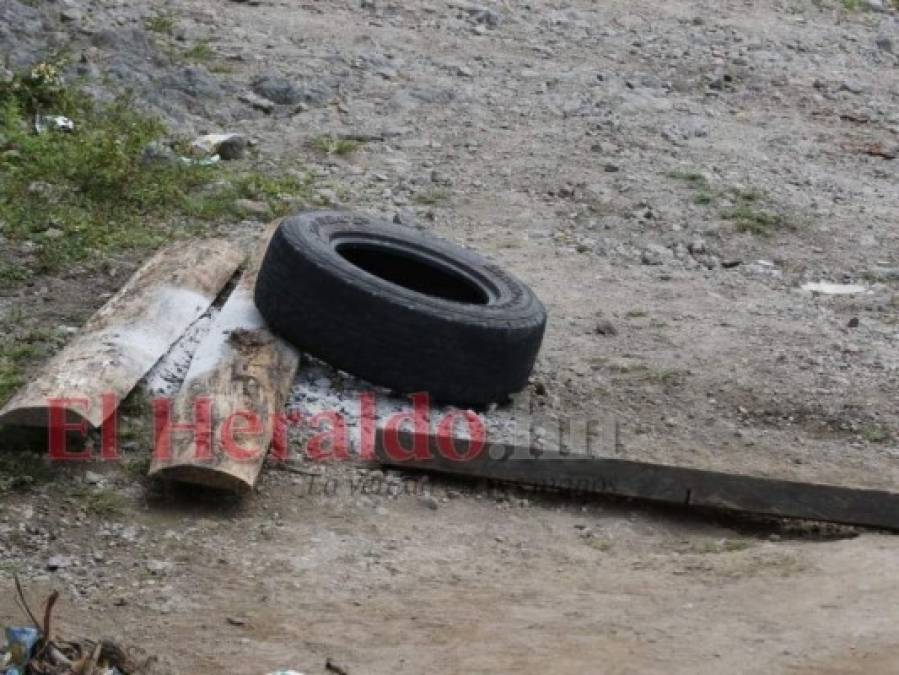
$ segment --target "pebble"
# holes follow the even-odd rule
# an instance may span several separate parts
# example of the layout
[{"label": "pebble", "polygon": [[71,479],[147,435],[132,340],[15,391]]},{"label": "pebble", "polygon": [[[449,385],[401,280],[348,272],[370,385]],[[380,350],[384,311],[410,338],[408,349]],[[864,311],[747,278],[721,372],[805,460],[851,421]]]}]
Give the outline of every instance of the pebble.
[{"label": "pebble", "polygon": [[245,155],[247,146],[247,142],[245,138],[237,134],[232,134],[229,138],[223,141],[218,145],[217,154],[224,160],[235,160],[242,159]]},{"label": "pebble", "polygon": [[426,506],[430,509],[435,511],[439,509],[439,503],[437,499],[431,495],[425,495],[420,498],[421,503]]},{"label": "pebble", "polygon": [[706,242],[701,238],[696,238],[688,244],[687,248],[691,254],[696,255],[703,254],[707,252]]},{"label": "pebble", "polygon": [[173,563],[167,561],[153,560],[149,560],[146,564],[146,568],[151,574],[160,575],[170,571],[173,567]]},{"label": "pebble", "polygon": [[856,81],[852,80],[846,80],[841,83],[839,89],[841,91],[845,91],[856,95],[860,94],[865,90],[862,84]]},{"label": "pebble", "polygon": [[245,92],[238,97],[239,100],[264,113],[270,113],[275,109],[275,104],[271,101],[252,92]]},{"label": "pebble", "polygon": [[302,95],[298,87],[292,82],[286,78],[272,75],[265,75],[254,80],[252,84],[252,89],[254,93],[277,104],[288,105],[293,105],[299,103],[302,99]]},{"label": "pebble", "polygon": [[644,265],[657,266],[663,265],[673,257],[673,252],[669,249],[663,246],[656,244],[649,244],[641,251],[641,261]]},{"label": "pebble", "polygon": [[594,329],[596,334],[607,336],[614,336],[618,334],[617,329],[611,321],[603,319],[598,321]]},{"label": "pebble", "polygon": [[71,562],[68,557],[60,555],[54,555],[49,558],[46,564],[46,569],[49,571],[54,571],[65,568],[70,566]]}]

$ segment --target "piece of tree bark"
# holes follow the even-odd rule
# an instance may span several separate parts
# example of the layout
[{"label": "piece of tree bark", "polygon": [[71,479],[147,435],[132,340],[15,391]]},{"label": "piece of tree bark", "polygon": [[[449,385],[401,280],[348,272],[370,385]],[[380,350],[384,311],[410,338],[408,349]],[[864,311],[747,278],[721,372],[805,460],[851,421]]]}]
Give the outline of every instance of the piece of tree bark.
[{"label": "piece of tree bark", "polygon": [[[271,226],[263,237],[263,243],[250,261],[240,281],[214,321],[210,332],[198,346],[181,389],[172,403],[165,430],[157,425],[156,444],[149,474],[168,480],[198,484],[238,492],[246,492],[254,487],[275,431],[276,417],[282,413],[299,364],[299,354],[293,347],[269,332],[253,301],[253,294],[258,269],[275,226]],[[198,444],[196,430],[174,430],[173,424],[196,424],[198,412],[205,405],[209,406],[208,445]],[[167,434],[170,441],[166,449],[158,440]]]},{"label": "piece of tree bark", "polygon": [[221,238],[179,243],[159,251],[133,275],[130,279],[86,324],[70,343],[44,366],[32,381],[11,398],[0,412],[0,424],[45,427],[49,424],[50,399],[82,399],[81,403],[72,400],[57,407],[64,409],[67,423],[84,421],[98,428],[115,408],[101,405],[102,395],[120,402],[182,335],[209,307],[240,265],[243,255],[235,245]]}]

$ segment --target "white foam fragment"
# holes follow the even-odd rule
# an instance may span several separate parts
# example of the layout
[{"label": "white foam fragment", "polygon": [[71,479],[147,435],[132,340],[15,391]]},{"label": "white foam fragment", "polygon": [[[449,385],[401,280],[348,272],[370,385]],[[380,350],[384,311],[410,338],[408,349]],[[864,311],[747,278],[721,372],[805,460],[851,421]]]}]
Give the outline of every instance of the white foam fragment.
[{"label": "white foam fragment", "polygon": [[841,284],[823,281],[818,282],[809,282],[802,285],[802,289],[809,292],[828,295],[848,295],[859,294],[868,292],[868,287],[856,284]]}]

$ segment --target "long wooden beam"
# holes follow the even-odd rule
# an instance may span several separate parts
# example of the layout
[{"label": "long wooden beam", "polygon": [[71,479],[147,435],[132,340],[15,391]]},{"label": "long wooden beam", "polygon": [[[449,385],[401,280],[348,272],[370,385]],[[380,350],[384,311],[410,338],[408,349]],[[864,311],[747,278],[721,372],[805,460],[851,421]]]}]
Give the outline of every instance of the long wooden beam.
[{"label": "long wooden beam", "polygon": [[205,312],[237,270],[244,256],[234,244],[221,239],[182,242],[159,251],[134,274],[130,279],[87,323],[67,346],[47,362],[30,383],[14,395],[0,411],[0,425],[49,426],[50,399],[72,399],[66,404],[60,403],[58,407],[66,411],[69,422],[84,421],[98,428],[116,407],[100,403],[104,395],[120,402],[183,334],[187,328]]},{"label": "long wooden beam", "polygon": [[[427,458],[410,457],[416,438],[411,432],[401,432],[398,436],[401,447],[388,447],[383,429],[379,429],[376,438],[376,457],[383,464],[400,468],[421,470],[525,484],[548,489],[614,495],[689,506],[705,507],[789,518],[805,519],[899,530],[899,492],[810,483],[620,459],[534,450],[521,446],[493,444],[468,461],[458,461],[442,452],[435,435],[418,436],[419,447],[427,449]],[[456,440],[457,453],[464,453],[467,441]]]}]

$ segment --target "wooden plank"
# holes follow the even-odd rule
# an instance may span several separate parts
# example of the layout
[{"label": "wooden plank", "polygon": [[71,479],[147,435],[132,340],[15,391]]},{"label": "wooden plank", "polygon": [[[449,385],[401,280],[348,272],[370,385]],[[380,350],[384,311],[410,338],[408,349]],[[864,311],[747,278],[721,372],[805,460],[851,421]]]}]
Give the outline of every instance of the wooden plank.
[{"label": "wooden plank", "polygon": [[91,407],[86,410],[80,405],[65,406],[69,422],[85,421],[94,427],[99,427],[112,411],[101,406],[101,396],[110,394],[122,400],[195,320],[204,313],[240,265],[243,256],[233,244],[221,239],[180,242],[159,251],[88,321],[76,337],[44,366],[33,380],[9,400],[0,412],[0,425],[48,426],[49,398],[88,399]]},{"label": "wooden plank", "polygon": [[[198,449],[193,433],[173,432],[170,457],[160,455],[158,444],[148,474],[168,480],[198,484],[238,492],[249,491],[255,484],[273,437],[275,416],[283,410],[299,364],[299,355],[294,348],[269,332],[253,301],[253,292],[259,264],[276,225],[271,225],[241,279],[215,319],[210,332],[198,346],[183,384],[172,405],[171,422],[182,423],[193,420],[199,397],[209,397],[211,404],[211,441],[208,453]],[[231,434],[227,427],[231,418],[231,431],[247,423],[247,417],[235,418],[231,416],[244,413],[255,416],[261,426],[252,434]],[[223,439],[233,436],[235,445],[229,445]]]},{"label": "wooden plank", "polygon": [[[433,434],[417,440],[428,449],[428,459],[402,458],[394,448],[393,457],[387,450],[384,432],[379,428],[376,438],[376,457],[384,465],[520,483],[547,489],[616,495],[688,506],[697,506],[790,518],[808,519],[899,530],[899,492],[800,482],[645,462],[547,451],[532,452],[528,447],[493,443],[468,462],[449,459],[441,451]],[[413,449],[414,433],[402,432],[399,437],[402,448]],[[456,441],[460,452],[466,448],[466,441]]]}]

